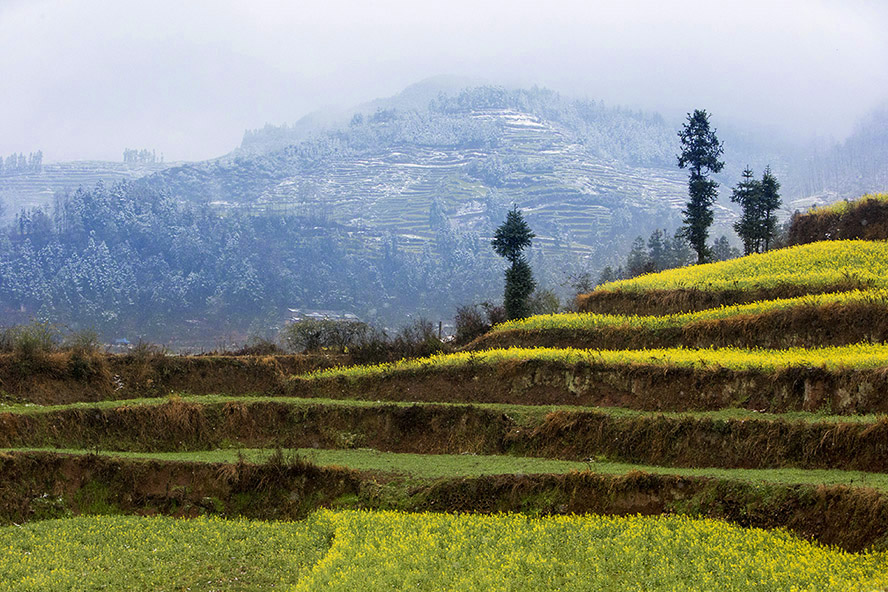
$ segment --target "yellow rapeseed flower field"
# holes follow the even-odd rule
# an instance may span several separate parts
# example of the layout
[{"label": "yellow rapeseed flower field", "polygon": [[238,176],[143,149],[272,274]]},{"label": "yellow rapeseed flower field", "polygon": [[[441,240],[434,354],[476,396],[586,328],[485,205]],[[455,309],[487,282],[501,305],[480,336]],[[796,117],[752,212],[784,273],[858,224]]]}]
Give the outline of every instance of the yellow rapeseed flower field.
[{"label": "yellow rapeseed flower field", "polygon": [[511,590],[607,592],[646,591],[868,592],[888,589],[888,554],[881,552],[854,554],[806,542],[782,531],[739,528],[719,521],[674,516],[640,517],[563,516],[535,518],[512,514],[491,516],[347,511],[319,511],[300,523],[274,523],[204,518],[189,520],[111,516],[81,517],[0,528],[0,591],[157,590],[273,590],[349,592],[385,590],[490,592]]},{"label": "yellow rapeseed flower field", "polygon": [[846,199],[826,205],[811,208],[805,213],[810,214],[832,213],[843,214],[847,212],[852,208],[866,201],[873,200],[881,202],[888,202],[888,193],[878,193],[876,194],[867,194],[853,200]]},{"label": "yellow rapeseed flower field", "polygon": [[107,516],[83,516],[74,518],[33,522],[20,526],[0,527],[0,591],[43,592],[110,590],[118,591],[195,590],[285,590],[302,577],[327,551],[327,532],[317,528],[313,522],[284,524],[214,518],[179,520],[166,517]]},{"label": "yellow rapeseed flower field", "polygon": [[635,292],[655,290],[694,289],[711,291],[764,289],[788,285],[809,287],[815,289],[856,283],[867,288],[888,288],[888,241],[843,240],[818,242],[756,254],[720,262],[673,269],[609,283],[599,287],[596,291],[608,291],[621,290]]},{"label": "yellow rapeseed flower field", "polygon": [[562,348],[505,348],[437,355],[378,365],[338,367],[316,371],[296,377],[303,380],[343,377],[352,379],[448,369],[470,368],[474,365],[494,365],[506,362],[535,361],[593,365],[626,365],[631,364],[701,368],[726,368],[734,370],[776,371],[793,367],[821,367],[829,370],[848,369],[867,369],[888,367],[888,344],[854,344],[850,345],[818,348],[792,348],[781,350],[732,348],[709,348],[705,349],[675,348],[632,350],[605,350]]},{"label": "yellow rapeseed flower field", "polygon": [[680,327],[699,321],[707,321],[754,315],[795,308],[870,303],[888,307],[888,290],[883,289],[875,290],[855,290],[847,292],[831,293],[762,301],[746,304],[726,306],[689,313],[644,316],[634,315],[620,315],[589,313],[560,313],[534,316],[523,319],[517,319],[496,325],[490,332],[495,333],[513,330],[590,330],[602,328],[623,328],[651,330]]}]

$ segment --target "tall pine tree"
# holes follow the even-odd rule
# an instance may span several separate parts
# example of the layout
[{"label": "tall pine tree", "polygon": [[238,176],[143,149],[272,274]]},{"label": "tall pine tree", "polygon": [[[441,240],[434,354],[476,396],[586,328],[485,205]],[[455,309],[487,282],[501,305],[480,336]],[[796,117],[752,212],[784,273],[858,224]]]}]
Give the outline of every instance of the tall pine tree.
[{"label": "tall pine tree", "polygon": [[743,243],[745,256],[760,251],[761,217],[761,183],[755,179],[752,170],[747,166],[742,175],[742,179],[732,191],[731,201],[740,205],[741,211],[740,219],[732,225]]},{"label": "tall pine tree", "polygon": [[506,219],[500,227],[496,229],[492,245],[496,253],[509,261],[510,266],[505,273],[504,305],[508,319],[522,318],[529,315],[528,300],[536,285],[533,279],[531,268],[522,254],[523,250],[531,245],[531,241],[535,237],[518,209],[515,205],[507,214]]},{"label": "tall pine tree", "polygon": [[763,251],[769,250],[771,242],[776,234],[776,210],[783,204],[779,194],[780,184],[774,176],[769,166],[765,168],[760,185],[761,232],[760,239],[762,245]]},{"label": "tall pine tree", "polygon": [[770,244],[776,233],[776,210],[781,204],[779,193],[780,185],[767,166],[761,181],[755,179],[751,170],[747,167],[743,172],[743,178],[732,191],[731,200],[741,206],[741,219],[734,224],[734,228],[744,245],[744,254],[759,253],[769,250]]},{"label": "tall pine tree", "polygon": [[678,167],[689,169],[689,199],[683,212],[683,233],[697,254],[697,263],[705,263],[708,253],[708,230],[714,220],[713,205],[717,198],[718,184],[709,178],[709,173],[717,173],[722,170],[724,163],[718,159],[723,153],[723,145],[718,141],[715,131],[710,129],[709,116],[705,110],[695,110],[692,114],[688,114],[686,123],[678,135],[681,141],[682,151],[678,158]]}]

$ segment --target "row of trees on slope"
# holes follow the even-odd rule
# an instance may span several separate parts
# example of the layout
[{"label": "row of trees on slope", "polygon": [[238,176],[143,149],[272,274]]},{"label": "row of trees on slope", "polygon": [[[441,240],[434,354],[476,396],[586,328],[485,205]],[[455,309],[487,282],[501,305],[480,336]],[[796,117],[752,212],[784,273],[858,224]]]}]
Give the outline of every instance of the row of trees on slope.
[{"label": "row of trees on slope", "polygon": [[[681,152],[678,157],[678,166],[689,171],[688,189],[689,199],[683,212],[683,233],[696,253],[698,264],[706,262],[711,256],[711,250],[708,245],[709,228],[714,220],[713,206],[718,196],[718,183],[710,177],[723,169],[724,163],[720,158],[724,152],[723,144],[718,140],[715,129],[710,129],[709,116],[705,110],[695,110],[692,114],[688,114],[686,122],[679,134]],[[733,226],[743,242],[745,254],[767,250],[776,232],[776,210],[781,204],[779,193],[780,185],[767,167],[761,181],[754,180],[752,171],[747,167],[743,174],[743,179],[733,191],[731,199],[741,207],[741,219]]]},{"label": "row of trees on slope", "polygon": [[[720,158],[723,153],[723,146],[709,125],[708,114],[703,110],[695,110],[679,133],[683,151],[678,157],[678,167],[689,169],[689,200],[683,212],[685,224],[671,238],[665,229],[655,229],[646,241],[641,235],[635,239],[624,264],[616,268],[608,266],[603,269],[596,283],[586,276],[583,287],[591,289],[594,285],[692,264],[695,257],[697,262],[728,260],[741,254],[724,235],[709,245],[709,228],[714,220],[713,205],[717,198],[718,183],[710,178],[710,174],[720,172],[725,164]],[[731,201],[740,205],[741,217],[733,226],[743,244],[743,255],[767,251],[773,244],[778,231],[776,213],[781,204],[779,192],[780,184],[767,166],[761,180],[755,179],[753,171],[747,166],[742,175],[742,179],[732,191]]]},{"label": "row of trees on slope", "polygon": [[22,153],[15,153],[11,154],[5,158],[0,157],[0,175],[24,172],[38,172],[42,170],[43,158],[43,152],[39,150],[35,153],[31,153],[26,156]]}]

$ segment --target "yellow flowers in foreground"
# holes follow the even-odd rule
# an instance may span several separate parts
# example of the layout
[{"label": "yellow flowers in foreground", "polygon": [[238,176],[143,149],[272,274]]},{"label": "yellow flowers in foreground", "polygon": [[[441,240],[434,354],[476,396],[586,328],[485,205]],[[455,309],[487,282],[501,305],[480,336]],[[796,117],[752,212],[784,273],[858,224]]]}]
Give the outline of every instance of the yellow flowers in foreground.
[{"label": "yellow flowers in foreground", "polygon": [[165,517],[105,516],[84,516],[0,528],[0,591],[40,592],[102,590],[126,591],[149,590],[286,590],[303,576],[328,550],[327,533],[313,522],[282,524],[212,518],[181,520]]},{"label": "yellow flowers in foreground", "polygon": [[313,372],[296,378],[307,379],[344,377],[359,378],[455,368],[469,368],[475,365],[494,365],[506,362],[537,361],[570,364],[605,365],[635,364],[700,368],[726,368],[734,370],[750,370],[773,371],[794,367],[820,367],[831,370],[842,369],[864,369],[888,367],[888,344],[855,344],[851,345],[808,349],[796,348],[781,350],[729,348],[693,349],[685,348],[672,348],[637,350],[602,350],[563,348],[510,348],[443,354],[379,365],[340,367]]},{"label": "yellow flowers in foreground", "polygon": [[871,288],[888,288],[888,242],[878,241],[845,240],[819,242],[752,255],[721,262],[674,269],[605,284],[595,291],[611,291],[619,289],[630,291],[666,290],[684,288],[713,291],[730,290],[750,290],[788,285],[793,285],[819,288],[856,282]]},{"label": "yellow flowers in foreground", "polygon": [[855,290],[847,292],[831,293],[755,302],[748,304],[725,306],[696,312],[658,316],[616,315],[589,313],[564,313],[540,315],[510,321],[496,325],[490,332],[495,333],[512,330],[589,330],[608,327],[614,327],[651,330],[684,326],[699,321],[707,321],[732,318],[747,315],[755,315],[793,308],[856,304],[875,304],[888,307],[888,290]]},{"label": "yellow flowers in foreground", "polygon": [[722,522],[673,516],[649,517],[563,516],[533,519],[520,515],[493,516],[320,511],[301,523],[266,523],[203,518],[192,520],[127,517],[84,517],[0,528],[0,590],[230,590],[359,591],[390,590],[451,590],[470,591],[525,590],[628,591],[870,591],[888,588],[888,557],[885,553],[853,554],[805,542],[784,532],[738,528]]}]

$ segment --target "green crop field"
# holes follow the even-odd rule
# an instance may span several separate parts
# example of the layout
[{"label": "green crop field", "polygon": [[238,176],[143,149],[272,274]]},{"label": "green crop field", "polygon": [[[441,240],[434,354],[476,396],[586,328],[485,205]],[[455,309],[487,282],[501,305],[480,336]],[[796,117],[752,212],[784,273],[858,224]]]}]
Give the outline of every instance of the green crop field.
[{"label": "green crop field", "polygon": [[160,590],[348,590],[459,590],[464,591],[527,590],[670,591],[674,590],[791,591],[873,591],[888,587],[888,556],[884,553],[853,554],[803,541],[784,532],[739,528],[719,521],[672,516],[654,517],[569,516],[533,518],[517,515],[492,516],[339,511],[321,511],[300,522],[274,523],[200,518],[185,521],[162,517],[88,516],[0,528],[0,591]]}]

